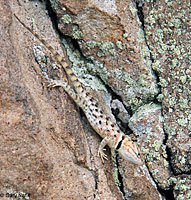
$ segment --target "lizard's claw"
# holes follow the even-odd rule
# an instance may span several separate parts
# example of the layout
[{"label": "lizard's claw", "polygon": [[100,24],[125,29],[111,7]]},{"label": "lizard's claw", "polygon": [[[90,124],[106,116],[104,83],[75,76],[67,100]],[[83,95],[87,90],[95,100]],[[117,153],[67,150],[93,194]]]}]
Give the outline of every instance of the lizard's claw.
[{"label": "lizard's claw", "polygon": [[104,163],[104,159],[107,160],[108,160],[107,156],[103,151],[107,150],[105,149],[99,149],[98,152],[98,156],[100,156],[103,163]]},{"label": "lizard's claw", "polygon": [[60,86],[59,81],[50,79],[48,81],[48,87],[53,87]]}]

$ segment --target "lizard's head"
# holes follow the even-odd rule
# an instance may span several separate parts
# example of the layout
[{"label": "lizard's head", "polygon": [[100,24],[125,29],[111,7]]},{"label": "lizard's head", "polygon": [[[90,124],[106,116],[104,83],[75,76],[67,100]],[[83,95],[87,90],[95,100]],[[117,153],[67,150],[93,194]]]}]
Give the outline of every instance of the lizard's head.
[{"label": "lizard's head", "polygon": [[129,136],[122,136],[122,139],[117,150],[119,153],[124,159],[129,161],[133,163],[138,165],[142,165],[143,164],[141,160],[140,155],[136,146],[128,137]]}]

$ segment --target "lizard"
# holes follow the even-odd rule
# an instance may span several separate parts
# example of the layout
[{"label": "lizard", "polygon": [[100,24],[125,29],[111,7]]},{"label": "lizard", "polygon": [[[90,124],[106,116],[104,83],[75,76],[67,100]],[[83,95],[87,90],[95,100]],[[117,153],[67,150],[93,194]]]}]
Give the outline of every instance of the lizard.
[{"label": "lizard", "polygon": [[63,57],[52,47],[42,38],[30,28],[26,25],[14,14],[17,20],[35,37],[52,53],[53,57],[56,61],[65,71],[73,86],[73,88],[67,83],[60,80],[54,80],[48,78],[49,85],[47,86],[54,87],[60,86],[64,88],[64,89],[77,105],[82,109],[86,116],[90,124],[95,131],[103,138],[99,146],[98,150],[98,154],[101,158],[104,163],[104,159],[107,159],[107,155],[103,152],[106,145],[110,146],[111,152],[117,151],[119,155],[126,160],[137,165],[142,165],[142,162],[138,148],[128,135],[125,135],[120,129],[116,123],[115,120],[105,114],[100,106],[94,97],[88,92],[86,88],[78,79],[67,62],[65,62]]}]

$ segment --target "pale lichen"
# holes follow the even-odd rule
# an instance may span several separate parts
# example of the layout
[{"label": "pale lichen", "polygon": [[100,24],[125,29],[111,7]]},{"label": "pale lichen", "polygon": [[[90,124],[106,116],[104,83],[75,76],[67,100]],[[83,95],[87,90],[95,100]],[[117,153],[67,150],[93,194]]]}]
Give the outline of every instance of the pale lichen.
[{"label": "pale lichen", "polygon": [[70,15],[66,14],[64,15],[60,18],[60,21],[65,24],[69,24],[72,23],[72,17],[71,19]]},{"label": "pale lichen", "polygon": [[30,199],[29,194],[26,193],[22,191],[19,191],[17,192],[11,189],[9,190],[7,190],[6,195],[6,197],[10,197],[12,199],[13,198],[19,200],[29,200]]},{"label": "pale lichen", "polygon": [[118,40],[116,43],[116,45],[118,48],[122,50],[123,49],[122,42]]},{"label": "pale lichen", "polygon": [[[90,87],[94,90],[102,90],[107,91],[105,87],[99,79],[89,73],[87,69],[95,69],[95,67],[99,64],[95,62],[94,64],[91,62],[89,62],[86,60],[81,56],[79,51],[77,50],[74,51],[71,41],[69,39],[67,40],[63,39],[62,42],[66,49],[69,60],[72,62],[72,68],[75,74],[79,79],[82,83],[88,87]],[[94,73],[93,70],[92,72]],[[101,66],[100,67],[101,69]]]}]

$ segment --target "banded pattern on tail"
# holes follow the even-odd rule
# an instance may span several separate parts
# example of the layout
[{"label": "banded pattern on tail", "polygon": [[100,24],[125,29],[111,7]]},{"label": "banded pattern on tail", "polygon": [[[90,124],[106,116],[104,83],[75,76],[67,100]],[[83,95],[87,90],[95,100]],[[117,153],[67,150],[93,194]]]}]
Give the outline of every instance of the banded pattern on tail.
[{"label": "banded pattern on tail", "polygon": [[64,69],[69,78],[72,82],[73,85],[75,89],[79,94],[84,92],[84,89],[82,85],[79,81],[75,74],[74,73],[71,69],[69,65],[65,62],[63,57],[55,50],[42,38],[30,28],[26,25],[14,14],[14,15],[19,22],[30,32],[43,44],[44,44],[47,49],[52,53],[55,59]]}]

